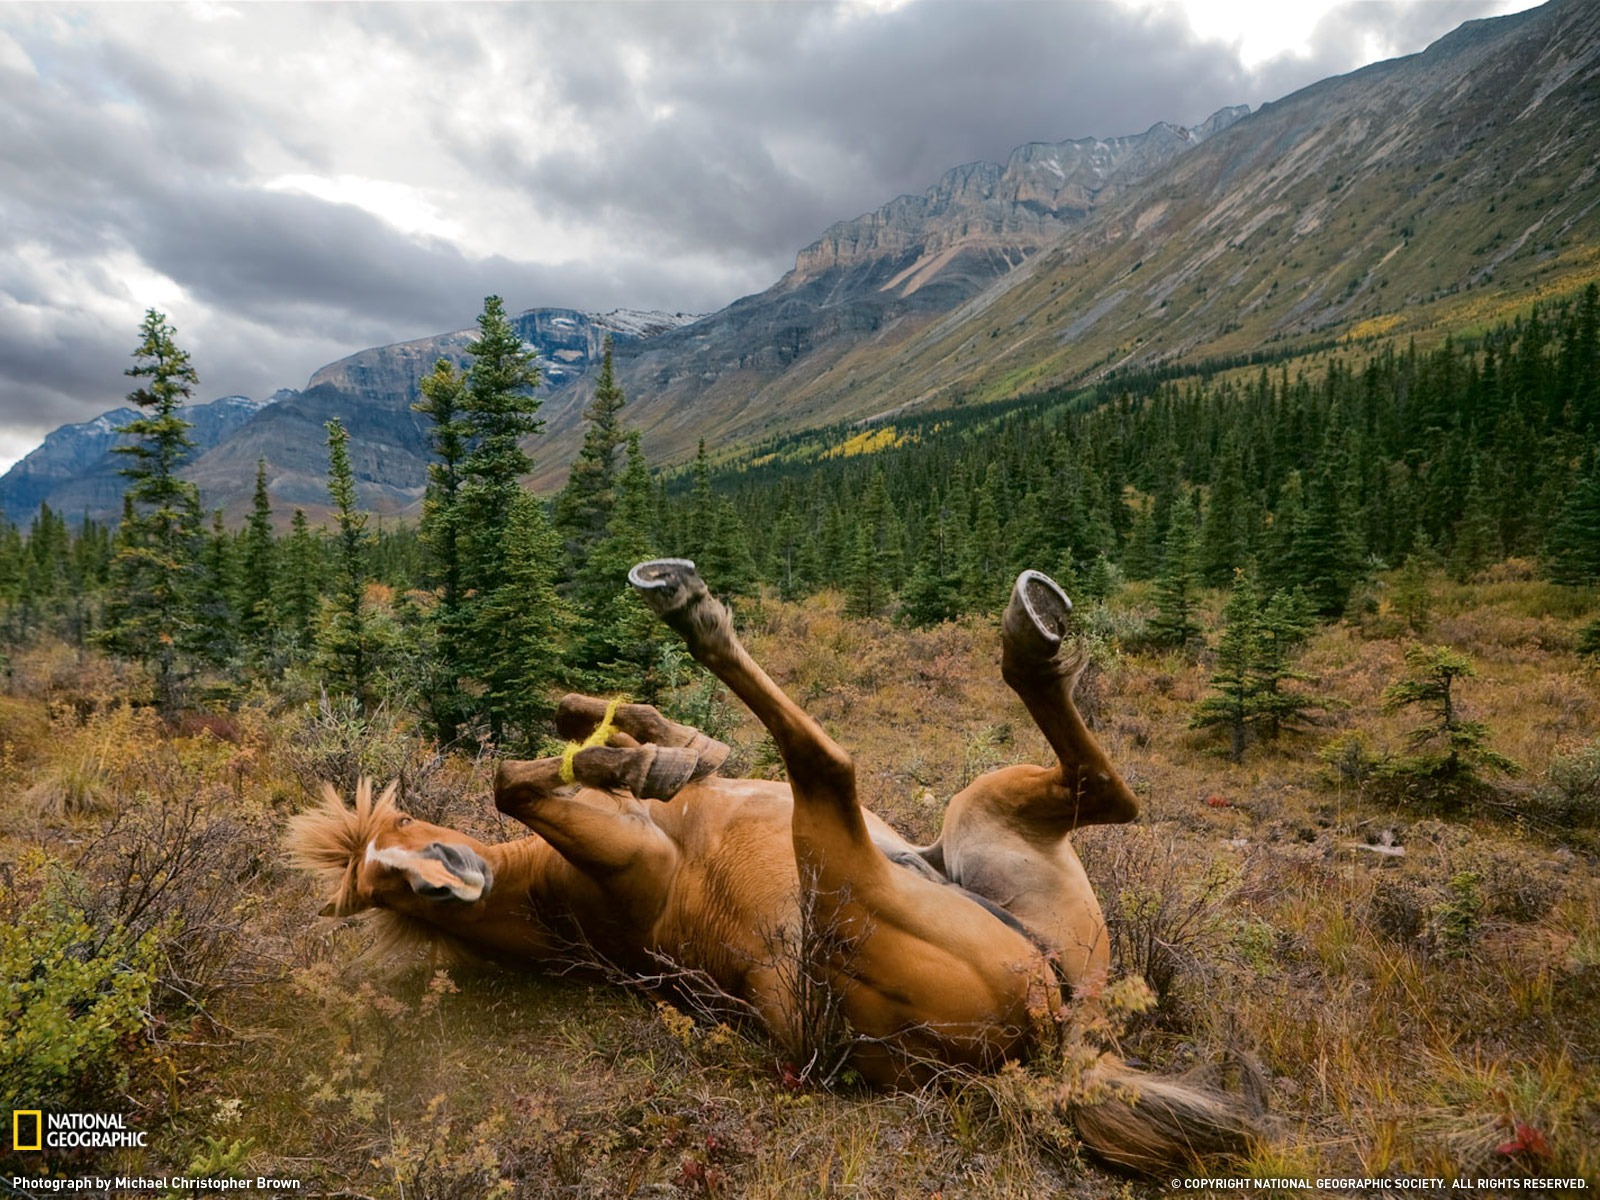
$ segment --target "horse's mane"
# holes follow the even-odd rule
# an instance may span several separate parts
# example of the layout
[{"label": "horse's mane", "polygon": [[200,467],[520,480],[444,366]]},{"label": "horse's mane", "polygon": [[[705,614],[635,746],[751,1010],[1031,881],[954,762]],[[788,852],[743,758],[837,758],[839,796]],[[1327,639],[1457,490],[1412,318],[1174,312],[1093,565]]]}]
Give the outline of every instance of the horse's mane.
[{"label": "horse's mane", "polygon": [[330,908],[335,915],[348,915],[359,907],[356,891],[357,874],[368,844],[395,814],[396,785],[391,783],[374,800],[372,781],[364,776],[357,784],[354,809],[347,807],[332,785],[324,784],[322,804],[290,818],[287,846],[292,864],[314,874],[321,882],[334,888]]}]

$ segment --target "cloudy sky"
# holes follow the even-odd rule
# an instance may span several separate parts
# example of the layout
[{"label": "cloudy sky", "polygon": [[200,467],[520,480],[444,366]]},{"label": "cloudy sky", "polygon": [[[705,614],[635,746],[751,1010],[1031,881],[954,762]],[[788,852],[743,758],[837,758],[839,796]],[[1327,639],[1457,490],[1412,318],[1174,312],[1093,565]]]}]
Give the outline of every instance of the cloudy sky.
[{"label": "cloudy sky", "polygon": [[1324,77],[1421,48],[1465,20],[1531,7],[1527,0],[1298,0],[1167,2],[1163,0],[891,0],[790,3],[279,4],[0,4],[0,468],[29,450],[52,428],[120,405],[140,317],[152,305],[167,313],[202,377],[198,399],[302,386],[315,368],[359,349],[468,326],[491,291],[515,310],[542,305],[708,312],[773,283],[827,226],[928,186],[953,165],[1001,159],[1019,143],[1138,132],[1161,120],[1194,124],[1225,104],[1259,105]]}]

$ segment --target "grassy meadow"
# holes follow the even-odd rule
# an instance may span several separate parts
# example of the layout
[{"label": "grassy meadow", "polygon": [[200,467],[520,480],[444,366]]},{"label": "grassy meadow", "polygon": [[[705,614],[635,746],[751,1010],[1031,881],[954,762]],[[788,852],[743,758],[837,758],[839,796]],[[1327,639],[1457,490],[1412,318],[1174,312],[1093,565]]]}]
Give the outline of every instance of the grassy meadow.
[{"label": "grassy meadow", "polygon": [[[0,947],[13,992],[37,996],[44,964],[87,981],[66,1025],[18,1028],[0,1055],[7,1102],[48,1085],[67,1109],[120,1112],[150,1136],[148,1149],[7,1160],[6,1171],[227,1174],[301,1181],[300,1195],[401,1198],[697,1196],[1090,1197],[1161,1195],[1166,1185],[1107,1172],[1086,1158],[1056,1106],[1067,1068],[1050,1058],[900,1096],[801,1086],[754,1034],[695,1020],[656,998],[590,979],[522,977],[467,963],[374,954],[366,922],[318,918],[323,897],[283,859],[285,820],[327,780],[398,777],[411,812],[495,840],[520,834],[491,810],[488,757],[443,756],[401,723],[268,696],[169,725],[120,701],[138,682],[58,644],[15,653],[0,719]],[[1600,674],[1575,651],[1598,597],[1537,581],[1513,562],[1467,584],[1437,583],[1423,639],[1463,651],[1477,668],[1457,698],[1519,769],[1457,804],[1411,794],[1381,771],[1419,716],[1382,705],[1415,637],[1378,587],[1363,616],[1317,630],[1299,664],[1328,705],[1312,729],[1229,762],[1217,737],[1188,727],[1213,667],[1208,653],[1138,650],[1147,596],[1135,589],[1082,620],[1097,649],[1080,706],[1145,807],[1136,825],[1084,831],[1077,842],[1109,918],[1118,970],[1146,977],[1157,1004],[1105,1033],[1130,1060],[1167,1073],[1250,1055],[1267,1081],[1274,1135],[1248,1163],[1210,1171],[1264,1177],[1375,1176],[1600,1176]],[[931,841],[947,797],[985,769],[1049,756],[1023,709],[999,681],[997,627],[981,620],[920,630],[846,618],[836,594],[801,603],[747,602],[736,616],[754,656],[856,755],[864,801],[910,836]],[[782,769],[763,730],[726,695],[698,683],[679,693],[673,711],[734,744],[725,773],[774,776]],[[1204,622],[1214,639],[1220,596]]]}]

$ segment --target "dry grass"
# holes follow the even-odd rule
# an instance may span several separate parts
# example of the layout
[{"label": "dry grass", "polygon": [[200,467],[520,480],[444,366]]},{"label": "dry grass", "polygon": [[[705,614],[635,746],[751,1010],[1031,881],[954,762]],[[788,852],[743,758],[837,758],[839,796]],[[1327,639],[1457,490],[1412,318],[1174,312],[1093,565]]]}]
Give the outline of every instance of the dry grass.
[{"label": "dry grass", "polygon": [[[374,763],[405,774],[414,808],[487,837],[513,836],[489,810],[486,763],[444,759],[393,726],[356,729],[333,714],[230,713],[224,726],[173,732],[106,700],[73,706],[70,672],[58,662],[0,708],[3,736],[0,872],[34,846],[68,857],[88,841],[102,849],[85,869],[134,888],[141,847],[100,831],[147,822],[150,841],[187,809],[195,823],[194,878],[175,865],[174,897],[213,932],[187,970],[211,1021],[177,1026],[185,1006],[169,1004],[161,1031],[177,1073],[140,1091],[152,1148],[116,1160],[132,1171],[184,1164],[208,1145],[239,1143],[240,1171],[304,1179],[311,1194],[396,1197],[589,1196],[1146,1196],[1157,1190],[1097,1170],[1012,1080],[965,1080],[913,1095],[877,1096],[787,1086],[771,1047],[609,987],[404,963],[382,977],[351,971],[369,940],[363,922],[320,922],[308,882],[284,869],[271,836],[319,772]],[[1461,698],[1524,772],[1505,786],[1505,804],[1454,815],[1410,809],[1369,784],[1339,779],[1315,753],[1328,739],[1360,730],[1375,752],[1401,748],[1408,717],[1383,712],[1381,692],[1400,672],[1405,643],[1379,622],[1321,630],[1303,663],[1341,704],[1313,733],[1231,763],[1186,723],[1210,670],[1204,657],[1110,653],[1092,675],[1090,710],[1099,735],[1145,804],[1140,825],[1079,836],[1115,934],[1120,966],[1151,974],[1160,1004],[1121,1039],[1123,1052],[1158,1070],[1177,1071],[1243,1052],[1261,1064],[1277,1118],[1276,1137],[1245,1168],[1263,1176],[1342,1174],[1580,1175],[1600,1185],[1600,885],[1593,843],[1546,822],[1532,799],[1591,745],[1600,716],[1600,682],[1571,655],[1585,604],[1527,579],[1497,578],[1442,595],[1430,637],[1466,649],[1480,670]],[[944,801],[977,772],[1002,763],[1048,760],[1048,747],[999,680],[995,632],[981,622],[918,632],[844,618],[836,598],[759,606],[746,638],[755,654],[856,756],[865,801],[915,838],[932,839]],[[732,709],[737,760],[767,774],[780,770],[763,730]],[[95,803],[43,803],[28,790],[76,772],[94,777]],[[239,858],[201,832],[226,831]],[[104,670],[90,665],[87,692],[102,687]]]}]

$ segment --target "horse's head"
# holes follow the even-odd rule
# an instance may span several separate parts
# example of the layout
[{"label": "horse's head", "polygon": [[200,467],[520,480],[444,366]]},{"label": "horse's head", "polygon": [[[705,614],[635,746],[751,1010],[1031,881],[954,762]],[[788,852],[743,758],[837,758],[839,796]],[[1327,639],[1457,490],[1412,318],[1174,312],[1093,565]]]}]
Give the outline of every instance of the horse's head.
[{"label": "horse's head", "polygon": [[358,785],[354,809],[347,807],[332,787],[326,787],[322,805],[292,818],[288,845],[295,864],[316,873],[334,885],[334,894],[322,914],[343,917],[373,907],[423,917],[443,906],[459,912],[488,898],[494,878],[482,844],[459,832],[418,820],[396,808],[392,784],[374,800],[370,780],[363,779]]}]

